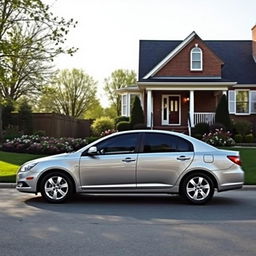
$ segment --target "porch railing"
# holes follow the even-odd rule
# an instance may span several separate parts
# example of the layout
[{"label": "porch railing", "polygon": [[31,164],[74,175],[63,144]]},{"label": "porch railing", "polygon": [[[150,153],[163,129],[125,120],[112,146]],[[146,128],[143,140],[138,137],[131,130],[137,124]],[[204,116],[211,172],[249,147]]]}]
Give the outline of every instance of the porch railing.
[{"label": "porch railing", "polygon": [[194,125],[196,125],[198,123],[208,123],[210,125],[214,123],[215,119],[215,113],[213,112],[195,112],[194,115]]}]

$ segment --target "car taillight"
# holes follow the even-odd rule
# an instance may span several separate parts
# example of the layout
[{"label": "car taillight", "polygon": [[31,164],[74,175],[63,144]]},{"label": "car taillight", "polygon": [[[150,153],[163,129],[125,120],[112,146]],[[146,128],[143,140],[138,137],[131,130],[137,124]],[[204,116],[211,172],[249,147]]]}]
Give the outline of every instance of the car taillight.
[{"label": "car taillight", "polygon": [[239,156],[227,156],[229,160],[230,160],[234,163],[241,166],[242,164]]}]

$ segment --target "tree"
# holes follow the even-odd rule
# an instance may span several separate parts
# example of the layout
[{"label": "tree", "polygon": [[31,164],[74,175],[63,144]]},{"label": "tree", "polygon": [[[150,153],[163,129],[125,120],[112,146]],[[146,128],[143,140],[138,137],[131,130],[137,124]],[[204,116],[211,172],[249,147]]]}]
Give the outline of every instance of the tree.
[{"label": "tree", "polygon": [[28,104],[26,100],[22,100],[19,106],[18,111],[18,122],[19,130],[23,131],[24,134],[31,134],[33,130],[32,117],[32,109],[30,105]]},{"label": "tree", "polygon": [[126,86],[133,85],[136,83],[136,73],[133,71],[118,69],[111,73],[111,76],[107,78],[104,80],[105,84],[104,90],[105,89],[108,95],[108,97],[110,101],[115,107],[117,116],[121,115],[121,100],[120,95],[115,91]]},{"label": "tree", "polygon": [[[46,5],[40,0],[0,0],[0,100],[16,100],[22,95],[27,95],[37,89],[38,89],[39,81],[45,79],[48,75],[50,64],[48,63],[61,53],[67,53],[71,55],[78,49],[72,48],[65,48],[62,46],[70,29],[77,24],[73,19],[67,20],[61,17],[57,17],[50,11],[50,7]],[[0,125],[0,138],[2,135],[2,125]],[[2,107],[0,104],[0,113],[2,112]],[[3,122],[0,115],[0,124]]]},{"label": "tree", "polygon": [[38,104],[37,108],[41,110],[41,112],[52,112],[59,113],[78,118],[81,118],[84,114],[90,107],[93,102],[95,102],[96,86],[97,83],[88,75],[81,70],[75,69],[70,70],[63,70],[58,72],[53,78],[51,85],[45,88],[41,97]]},{"label": "tree", "polygon": [[231,122],[228,109],[228,103],[227,98],[225,94],[223,94],[220,100],[216,109],[215,122],[215,123],[219,123],[225,126],[227,130],[231,128]]},{"label": "tree", "polygon": [[141,124],[141,125],[144,124],[145,121],[143,109],[142,109],[140,100],[138,96],[136,96],[134,100],[131,112],[131,116],[130,121],[132,127],[135,128],[136,125]]}]

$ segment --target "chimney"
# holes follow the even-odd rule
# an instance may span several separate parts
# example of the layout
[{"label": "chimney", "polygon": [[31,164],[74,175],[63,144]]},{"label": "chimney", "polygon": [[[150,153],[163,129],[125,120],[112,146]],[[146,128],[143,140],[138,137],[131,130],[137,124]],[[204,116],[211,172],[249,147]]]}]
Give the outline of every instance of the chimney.
[{"label": "chimney", "polygon": [[252,29],[252,54],[255,61],[256,63],[256,25],[254,25],[254,27]]}]

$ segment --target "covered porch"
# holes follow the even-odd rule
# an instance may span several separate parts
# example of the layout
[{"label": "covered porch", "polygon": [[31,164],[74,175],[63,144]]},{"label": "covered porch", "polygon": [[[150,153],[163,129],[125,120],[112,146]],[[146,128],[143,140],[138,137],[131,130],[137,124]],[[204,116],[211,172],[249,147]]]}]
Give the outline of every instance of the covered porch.
[{"label": "covered porch", "polygon": [[[201,83],[190,83],[192,82],[184,83],[167,84],[163,83],[161,84],[151,83],[153,84],[139,82],[137,87],[136,92],[140,97],[145,115],[147,127],[153,129],[160,129],[178,131],[188,133],[190,133],[190,128],[194,127],[197,123],[207,123],[211,125],[215,122],[215,112],[220,98],[223,94],[227,94],[228,88],[235,84],[230,82],[216,82],[200,84]],[[135,87],[133,87],[133,91],[123,91],[121,95],[126,95],[126,100],[129,101],[130,95],[135,92]],[[126,104],[122,99],[122,107]],[[128,110],[124,115],[129,116]]]}]

